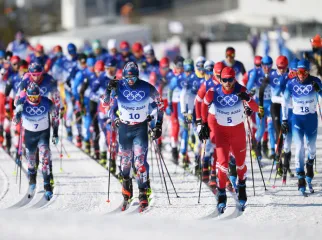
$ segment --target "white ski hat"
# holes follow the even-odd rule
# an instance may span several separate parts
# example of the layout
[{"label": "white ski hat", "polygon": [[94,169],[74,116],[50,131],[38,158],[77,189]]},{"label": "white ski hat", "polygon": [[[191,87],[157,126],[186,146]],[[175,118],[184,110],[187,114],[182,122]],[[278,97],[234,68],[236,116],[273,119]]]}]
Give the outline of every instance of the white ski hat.
[{"label": "white ski hat", "polygon": [[116,39],[109,39],[107,43],[107,46],[108,50],[109,50],[117,48],[116,43]]}]

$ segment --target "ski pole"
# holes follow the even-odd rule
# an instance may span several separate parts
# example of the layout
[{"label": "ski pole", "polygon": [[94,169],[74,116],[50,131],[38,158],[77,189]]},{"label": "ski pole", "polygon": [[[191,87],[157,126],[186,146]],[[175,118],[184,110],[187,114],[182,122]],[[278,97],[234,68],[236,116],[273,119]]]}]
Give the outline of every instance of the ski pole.
[{"label": "ski pole", "polygon": [[177,198],[181,197],[178,195],[172,179],[167,167],[167,166],[164,160],[163,156],[159,147],[157,146],[155,141],[154,140],[154,144],[155,148],[159,151],[157,151],[159,155],[160,160],[161,160],[164,165],[166,170],[171,183],[175,192]]},{"label": "ski pole", "polygon": [[248,132],[247,136],[248,134],[249,149],[251,162],[251,166],[252,178],[253,187],[254,197],[255,195],[255,191],[254,178],[253,163],[252,155],[251,151],[252,147],[251,142],[251,129],[248,128]]},{"label": "ski pole", "polygon": [[20,131],[18,141],[18,152],[17,150],[18,156],[16,157],[18,157],[16,160],[15,158],[15,163],[13,175],[17,175],[18,169],[18,164],[19,152],[19,147],[20,141],[22,138],[22,130],[20,125],[19,129]]},{"label": "ski pole", "polygon": [[[170,206],[171,204],[169,194],[169,192],[167,186],[166,180],[163,167],[162,162],[160,158],[160,156],[159,154],[160,165],[162,173],[165,186],[166,190],[169,203]],[[153,140],[154,146],[155,150],[156,148],[155,143]]]},{"label": "ski pole", "polygon": [[[282,130],[280,130],[280,131],[277,144],[276,151],[277,152],[278,151],[278,147],[280,143],[282,135]],[[270,176],[268,182],[270,182],[271,178],[271,177],[273,170],[275,159],[272,161],[272,168],[271,166]]]},{"label": "ski pole", "polygon": [[[154,152],[156,159],[158,169],[159,175],[161,182],[162,190],[163,192],[163,180],[162,179],[160,167],[157,155],[157,151],[155,148]],[[152,148],[153,143],[152,139],[150,143],[151,145],[151,150]],[[152,152],[151,153],[152,155]]]},{"label": "ski pole", "polygon": [[[318,94],[316,94],[317,104],[318,104],[319,114],[322,121],[322,116],[321,107],[319,101]],[[317,162],[315,158],[315,174],[319,173],[317,171],[317,167],[316,162]]]},{"label": "ski pole", "polygon": [[64,123],[64,119],[62,116],[62,120],[61,135],[61,144],[60,159],[60,172],[64,171],[63,170],[62,165],[63,152],[62,147],[63,149],[63,129]]},{"label": "ski pole", "polygon": [[[111,168],[112,152],[112,133],[110,136],[110,143],[111,143],[109,147],[109,166],[108,181],[108,197],[107,202],[110,203],[110,197],[109,199],[110,191],[110,182]],[[111,131],[112,129],[111,133],[113,131],[113,127],[111,126],[112,128]]]},{"label": "ski pole", "polygon": [[203,144],[200,157],[199,165],[201,169],[200,174],[200,180],[199,191],[198,200],[198,204],[200,203],[201,189],[202,185],[202,181],[203,167],[201,166],[202,164],[202,159],[204,158],[205,152],[206,140],[203,140]]},{"label": "ski pole", "polygon": [[[262,169],[260,163],[259,158],[258,160],[258,156],[256,156],[257,161],[261,175],[263,183],[265,190],[266,192],[267,190],[265,182],[263,175]],[[249,120],[247,117],[247,120],[248,128],[251,129],[250,126]]]},{"label": "ski pole", "polygon": [[150,153],[151,153],[150,158],[151,164],[152,174],[152,178],[154,181],[154,172],[153,161],[152,144],[150,139]]},{"label": "ski pole", "polygon": [[[22,136],[19,140],[19,146],[18,151],[19,157],[20,163],[19,161],[20,171],[19,187],[19,195],[21,191],[21,183],[22,167]],[[20,122],[20,130],[22,133],[22,122]]]}]

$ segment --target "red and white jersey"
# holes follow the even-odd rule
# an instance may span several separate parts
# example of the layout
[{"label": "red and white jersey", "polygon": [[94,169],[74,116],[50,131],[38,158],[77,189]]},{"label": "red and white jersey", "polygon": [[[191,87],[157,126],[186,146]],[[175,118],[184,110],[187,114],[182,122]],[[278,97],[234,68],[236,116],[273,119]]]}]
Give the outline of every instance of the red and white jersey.
[{"label": "red and white jersey", "polygon": [[[233,90],[229,92],[223,89],[221,85],[218,85],[213,88],[209,89],[204,98],[204,104],[202,110],[202,121],[207,122],[208,111],[207,106],[213,104],[215,108],[215,113],[218,124],[222,126],[236,126],[244,121],[244,105],[243,101],[237,95],[238,93],[247,91],[246,88],[235,82],[235,86]],[[247,104],[255,111],[258,111],[258,107],[255,101],[251,99]]]}]

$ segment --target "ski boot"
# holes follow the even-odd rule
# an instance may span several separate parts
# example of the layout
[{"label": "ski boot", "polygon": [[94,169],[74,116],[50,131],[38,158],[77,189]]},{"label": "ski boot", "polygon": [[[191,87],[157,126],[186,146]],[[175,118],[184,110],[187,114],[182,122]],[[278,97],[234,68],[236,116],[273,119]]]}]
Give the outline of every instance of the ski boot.
[{"label": "ski boot", "polygon": [[226,208],[227,198],[226,191],[227,190],[218,188],[217,199],[217,207],[218,211],[220,214],[224,213],[224,212]]},{"label": "ski boot", "polygon": [[283,165],[283,177],[282,184],[285,185],[286,183],[287,177],[287,173],[290,168],[290,166],[291,152],[287,152],[289,153],[284,153],[284,161],[282,165]]},{"label": "ski boot", "polygon": [[209,175],[210,173],[209,168],[209,164],[208,162],[204,162],[203,164],[202,175],[202,181],[207,184],[209,181]]},{"label": "ski boot", "polygon": [[32,198],[34,194],[36,186],[36,174],[35,170],[30,170],[28,169],[29,182],[28,197],[28,198]]},{"label": "ski boot", "polygon": [[217,189],[217,185],[216,172],[217,171],[213,170],[211,171],[210,180],[208,184],[210,188],[211,188],[214,193],[216,193]]},{"label": "ski boot", "polygon": [[272,161],[278,160],[278,158],[276,154],[274,149],[272,149],[271,148],[270,153],[269,159],[274,160]]},{"label": "ski boot", "polygon": [[49,200],[51,199],[53,195],[52,188],[50,184],[46,184],[44,185],[45,193],[45,197],[47,201],[51,201]]},{"label": "ski boot", "polygon": [[189,157],[187,153],[183,154],[181,154],[181,158],[183,163],[183,167],[185,170],[189,170],[189,163],[190,165]]},{"label": "ski boot", "polygon": [[200,166],[201,168],[200,163],[200,158],[199,154],[196,154],[195,157],[195,167],[194,167],[195,169],[194,174],[195,172],[195,176],[199,176],[200,174],[200,168],[201,170]]},{"label": "ski boot", "polygon": [[67,135],[67,140],[71,142],[72,142],[73,138],[72,129],[71,127],[66,127]]},{"label": "ski boot", "polygon": [[262,150],[263,154],[265,158],[269,158],[269,154],[268,156],[269,152],[268,147],[268,140],[264,140],[262,146],[263,147]]},{"label": "ski boot", "polygon": [[252,147],[251,152],[252,157],[256,159],[257,155],[256,153],[257,151],[257,143],[256,139],[252,139],[251,142],[252,142],[251,147]]},{"label": "ski boot", "polygon": [[177,165],[179,164],[178,158],[179,160],[179,153],[177,147],[173,147],[175,148],[172,148],[172,162]]},{"label": "ski boot", "polygon": [[122,209],[120,210],[125,211],[127,208],[128,204],[132,201],[133,195],[133,191],[132,178],[126,177],[124,177],[122,183],[122,194],[124,199],[123,202]]},{"label": "ski boot", "polygon": [[81,148],[82,148],[82,136],[80,135],[79,134],[76,138],[76,147]]},{"label": "ski boot", "polygon": [[90,141],[85,141],[85,150],[84,150],[86,154],[90,155],[91,149]]},{"label": "ski boot", "polygon": [[246,188],[245,180],[239,180],[238,183],[238,198],[241,209],[241,211],[244,211],[247,199]]},{"label": "ski boot", "polygon": [[53,189],[54,185],[54,180],[52,168],[52,164],[49,165],[50,171],[50,175],[49,173],[50,180],[50,184]]},{"label": "ski boot", "polygon": [[261,142],[258,142],[256,148],[256,155],[260,165],[261,165],[262,168],[262,161],[261,163],[262,158],[261,147]]},{"label": "ski boot", "polygon": [[306,176],[306,181],[308,185],[310,193],[314,193],[314,190],[312,186],[312,181],[314,176],[314,172],[313,168],[314,162],[315,159],[308,159],[306,163],[306,171],[307,169]]},{"label": "ski boot", "polygon": [[115,159],[111,159],[110,162],[111,160],[110,165],[110,171],[114,176],[116,172],[116,163]]},{"label": "ski boot", "polygon": [[99,164],[103,166],[106,166],[107,158],[107,152],[105,151],[103,152],[101,152],[100,155],[100,159]]},{"label": "ski boot", "polygon": [[6,132],[6,136],[5,134],[6,140],[6,152],[10,155],[11,155],[11,151],[10,153],[12,143],[11,140],[12,138],[10,132]]},{"label": "ski boot", "polygon": [[145,189],[139,188],[139,203],[140,205],[139,212],[143,212],[148,206],[149,205],[148,201],[147,190]]},{"label": "ski boot", "polygon": [[305,193],[306,189],[306,185],[305,174],[304,172],[299,172],[297,173],[298,181],[298,189],[303,196],[307,196],[306,191]]}]

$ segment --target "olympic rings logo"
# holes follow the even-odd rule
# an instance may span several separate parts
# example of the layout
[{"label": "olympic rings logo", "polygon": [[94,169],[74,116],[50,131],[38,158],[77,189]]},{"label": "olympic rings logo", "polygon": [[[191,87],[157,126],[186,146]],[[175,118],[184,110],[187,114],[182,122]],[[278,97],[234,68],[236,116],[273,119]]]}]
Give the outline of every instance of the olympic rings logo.
[{"label": "olympic rings logo", "polygon": [[136,101],[141,101],[145,96],[145,92],[143,91],[132,91],[126,90],[123,92],[123,96],[128,100],[131,101],[135,100]]},{"label": "olympic rings logo", "polygon": [[238,101],[239,100],[237,96],[235,95],[228,95],[226,96],[218,96],[217,99],[217,103],[218,101],[221,106],[230,106],[230,107],[235,105]]},{"label": "olympic rings logo", "polygon": [[47,92],[47,88],[45,87],[40,87],[40,95],[45,95]]},{"label": "olympic rings logo", "polygon": [[278,78],[274,78],[273,81],[274,84],[277,85],[279,84],[279,79]]},{"label": "olympic rings logo", "polygon": [[301,86],[296,85],[293,87],[293,91],[299,95],[307,95],[312,91],[312,87],[311,85]]},{"label": "olympic rings logo", "polygon": [[29,115],[33,116],[37,115],[38,116],[42,115],[46,110],[47,109],[43,106],[37,107],[32,107],[28,106],[26,109],[26,111]]}]

